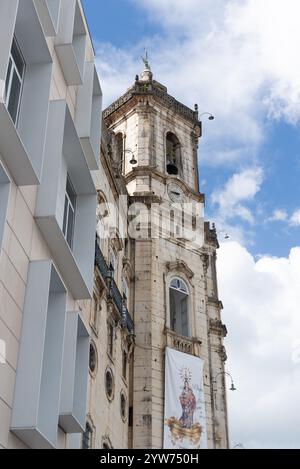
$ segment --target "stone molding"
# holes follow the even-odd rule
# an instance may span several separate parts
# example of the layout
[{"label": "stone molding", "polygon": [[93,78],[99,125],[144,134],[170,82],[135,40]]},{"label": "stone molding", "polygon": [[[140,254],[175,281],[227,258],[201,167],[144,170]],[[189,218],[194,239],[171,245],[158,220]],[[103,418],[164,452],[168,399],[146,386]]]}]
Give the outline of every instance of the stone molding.
[{"label": "stone molding", "polygon": [[188,266],[184,261],[178,259],[176,262],[167,262],[166,264],[166,268],[168,272],[174,271],[176,272],[180,272],[184,273],[189,280],[190,280],[194,277],[194,273]]}]

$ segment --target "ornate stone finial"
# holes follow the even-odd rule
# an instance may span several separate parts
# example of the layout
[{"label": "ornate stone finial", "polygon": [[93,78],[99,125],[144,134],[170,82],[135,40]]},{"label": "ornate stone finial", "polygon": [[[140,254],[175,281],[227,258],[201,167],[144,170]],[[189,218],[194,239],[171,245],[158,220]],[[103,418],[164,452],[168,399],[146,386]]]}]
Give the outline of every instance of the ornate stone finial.
[{"label": "ornate stone finial", "polygon": [[142,60],[145,66],[145,68],[141,75],[141,81],[147,82],[152,81],[153,76],[150,65],[148,56],[148,52],[145,47],[145,57],[142,57]]},{"label": "ornate stone finial", "polygon": [[149,62],[148,56],[148,52],[146,48],[145,49],[145,57],[142,57],[143,63],[144,61],[145,69],[145,70],[150,71],[151,71],[151,68]]}]

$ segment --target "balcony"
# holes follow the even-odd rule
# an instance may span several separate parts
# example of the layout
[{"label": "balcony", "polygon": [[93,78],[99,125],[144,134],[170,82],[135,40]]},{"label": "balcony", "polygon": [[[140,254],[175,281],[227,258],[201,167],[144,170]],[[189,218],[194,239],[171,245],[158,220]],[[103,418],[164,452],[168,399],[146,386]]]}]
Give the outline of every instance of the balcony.
[{"label": "balcony", "polygon": [[200,357],[201,340],[193,337],[185,337],[177,334],[173,331],[167,328],[165,330],[167,346],[181,352],[189,354],[195,356]]},{"label": "balcony", "polygon": [[[123,327],[127,328],[128,332],[133,335],[134,331],[134,324],[130,314],[127,308],[124,304],[123,298],[114,279],[112,277],[110,280],[110,287],[107,296],[107,300],[112,300],[121,318]],[[109,277],[110,271],[99,245],[98,239],[96,239],[95,248],[95,266],[97,266],[105,282],[108,277]]]}]

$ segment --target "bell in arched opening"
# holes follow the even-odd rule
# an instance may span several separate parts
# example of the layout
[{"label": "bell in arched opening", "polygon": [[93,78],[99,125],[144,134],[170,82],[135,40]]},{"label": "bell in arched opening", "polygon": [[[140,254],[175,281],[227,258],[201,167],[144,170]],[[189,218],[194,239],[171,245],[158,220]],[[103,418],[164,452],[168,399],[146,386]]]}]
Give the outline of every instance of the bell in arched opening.
[{"label": "bell in arched opening", "polygon": [[166,138],[166,170],[169,175],[178,175],[180,171],[181,161],[181,150],[180,143],[178,139],[174,133],[168,132]]}]

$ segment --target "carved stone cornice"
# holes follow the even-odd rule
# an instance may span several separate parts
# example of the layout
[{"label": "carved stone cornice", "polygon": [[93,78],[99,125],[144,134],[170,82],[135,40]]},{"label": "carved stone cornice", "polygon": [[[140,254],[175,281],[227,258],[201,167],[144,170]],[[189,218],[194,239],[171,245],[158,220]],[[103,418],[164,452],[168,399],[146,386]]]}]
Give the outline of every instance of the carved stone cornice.
[{"label": "carved stone cornice", "polygon": [[199,126],[201,134],[201,123],[198,119],[198,113],[176,100],[175,98],[168,94],[166,88],[155,81],[144,82],[142,81],[136,81],[134,85],[130,89],[103,111],[104,119],[106,120],[113,114],[135,97],[152,96],[165,106],[170,109],[179,114],[183,117],[191,121],[195,124]]},{"label": "carved stone cornice", "polygon": [[223,309],[223,305],[222,300],[221,302],[218,298],[212,297],[208,297],[208,303],[215,305],[219,310],[222,310]]},{"label": "carved stone cornice", "polygon": [[210,319],[209,324],[209,332],[220,336],[221,337],[226,337],[227,333],[227,330],[226,325],[223,324],[221,320],[215,319]]},{"label": "carved stone cornice", "polygon": [[184,273],[190,281],[194,277],[194,273],[187,265],[184,261],[178,259],[177,261],[173,262],[168,262],[166,263],[166,267],[167,271],[178,271]]},{"label": "carved stone cornice", "polygon": [[131,181],[136,179],[139,175],[140,177],[149,176],[154,179],[166,185],[171,182],[176,182],[183,190],[185,195],[193,199],[197,202],[201,203],[205,203],[205,194],[196,191],[190,187],[181,179],[177,177],[164,174],[159,171],[154,167],[148,166],[137,166],[130,171],[125,177],[126,184],[130,183]]},{"label": "carved stone cornice", "polygon": [[129,197],[129,205],[136,203],[140,203],[146,206],[150,209],[152,204],[162,204],[163,200],[161,196],[156,195],[151,192],[145,192],[141,193],[135,193],[134,195],[130,196]]}]

